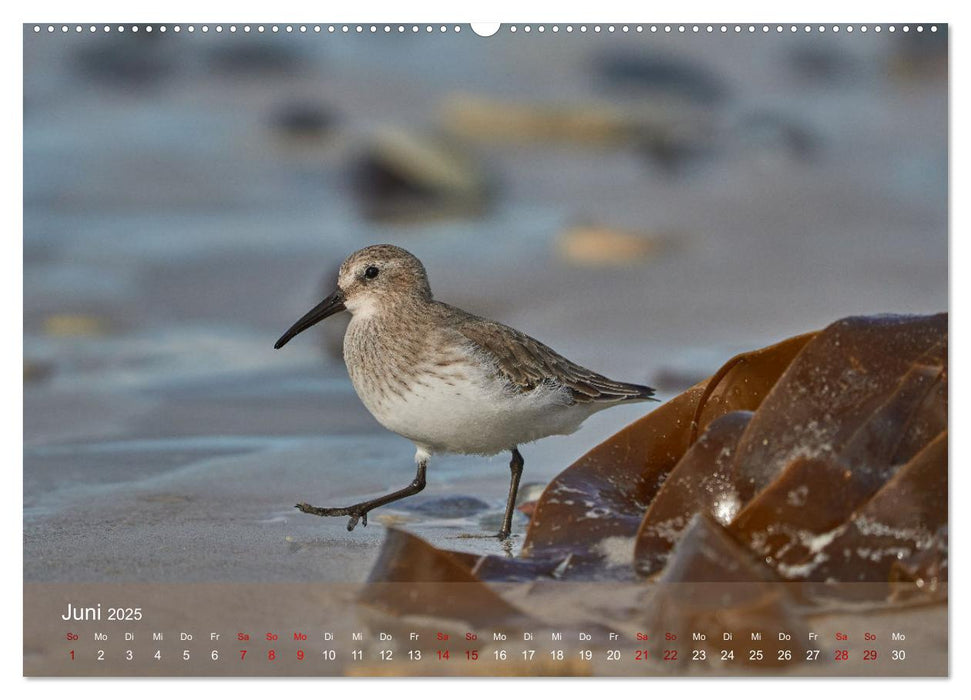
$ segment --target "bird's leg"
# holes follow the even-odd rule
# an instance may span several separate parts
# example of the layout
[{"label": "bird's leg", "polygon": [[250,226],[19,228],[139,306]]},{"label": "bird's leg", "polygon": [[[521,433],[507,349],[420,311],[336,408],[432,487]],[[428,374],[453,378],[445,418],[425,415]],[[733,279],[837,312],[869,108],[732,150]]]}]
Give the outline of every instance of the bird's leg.
[{"label": "bird's leg", "polygon": [[399,490],[383,496],[346,507],[328,508],[321,508],[302,503],[296,505],[295,507],[302,512],[325,517],[332,516],[349,516],[347,531],[352,531],[359,521],[366,527],[368,512],[376,508],[415,494],[423,490],[426,484],[426,472],[427,460],[423,460],[418,463],[416,476],[409,485]]},{"label": "bird's leg", "polygon": [[509,537],[511,530],[512,520],[520,481],[524,465],[524,460],[517,448],[513,448],[511,452],[512,455],[510,463],[511,478],[505,513],[501,530],[499,531],[498,536],[499,540],[504,540]]}]

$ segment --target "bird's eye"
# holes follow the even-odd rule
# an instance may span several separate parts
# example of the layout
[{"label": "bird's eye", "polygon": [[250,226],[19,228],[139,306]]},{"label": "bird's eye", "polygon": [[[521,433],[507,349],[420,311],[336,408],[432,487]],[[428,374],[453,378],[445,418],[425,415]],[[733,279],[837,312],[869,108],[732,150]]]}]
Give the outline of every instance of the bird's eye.
[{"label": "bird's eye", "polygon": [[378,276],[379,272],[378,268],[374,266],[370,266],[366,268],[364,274],[365,278],[369,279],[373,279]]}]

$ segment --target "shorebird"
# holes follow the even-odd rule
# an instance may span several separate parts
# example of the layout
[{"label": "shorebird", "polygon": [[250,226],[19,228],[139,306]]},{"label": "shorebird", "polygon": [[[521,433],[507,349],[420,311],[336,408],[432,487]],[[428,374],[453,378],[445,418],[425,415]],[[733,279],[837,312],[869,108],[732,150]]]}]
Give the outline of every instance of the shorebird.
[{"label": "shorebird", "polygon": [[353,386],[364,405],[383,426],[415,443],[417,474],[408,486],[383,496],[344,507],[322,508],[301,503],[296,506],[301,512],[322,516],[348,516],[347,530],[353,530],[359,521],[366,527],[369,511],[424,490],[427,464],[432,455],[446,453],[493,455],[509,450],[511,477],[503,522],[497,537],[502,540],[510,535],[517,492],[525,463],[518,446],[552,435],[573,433],[593,413],[625,402],[654,400],[651,387],[614,381],[570,361],[542,343],[517,330],[433,299],[424,265],[415,256],[399,247],[385,244],[366,247],[350,255],[339,268],[337,290],[294,323],[273,346],[279,349],[301,332],[332,315],[346,310],[352,314],[343,342],[344,359]]}]

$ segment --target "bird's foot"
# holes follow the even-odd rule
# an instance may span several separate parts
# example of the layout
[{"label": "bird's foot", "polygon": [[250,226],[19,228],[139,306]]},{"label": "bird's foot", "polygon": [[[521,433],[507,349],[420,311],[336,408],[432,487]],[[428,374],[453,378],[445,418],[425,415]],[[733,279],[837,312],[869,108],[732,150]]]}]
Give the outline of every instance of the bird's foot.
[{"label": "bird's foot", "polygon": [[500,541],[504,541],[509,538],[511,534],[510,530],[503,529],[498,532],[497,537]]},{"label": "bird's foot", "polygon": [[350,516],[347,525],[347,530],[351,531],[355,528],[359,521],[365,528],[367,525],[367,516],[368,510],[361,504],[357,504],[352,506],[335,508],[322,508],[303,503],[299,503],[295,507],[302,512],[323,517],[331,517]]}]

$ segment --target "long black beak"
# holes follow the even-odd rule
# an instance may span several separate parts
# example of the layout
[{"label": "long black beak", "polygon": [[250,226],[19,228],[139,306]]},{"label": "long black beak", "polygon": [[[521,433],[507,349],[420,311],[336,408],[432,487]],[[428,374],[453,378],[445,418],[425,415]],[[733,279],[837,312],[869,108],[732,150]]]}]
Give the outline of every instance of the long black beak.
[{"label": "long black beak", "polygon": [[290,339],[324,319],[332,315],[345,310],[344,299],[344,294],[339,288],[336,292],[316,306],[297,321],[276,341],[274,348],[278,349],[284,346]]}]

